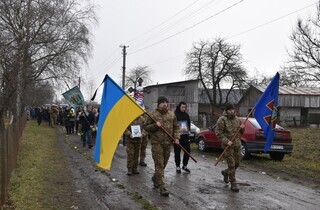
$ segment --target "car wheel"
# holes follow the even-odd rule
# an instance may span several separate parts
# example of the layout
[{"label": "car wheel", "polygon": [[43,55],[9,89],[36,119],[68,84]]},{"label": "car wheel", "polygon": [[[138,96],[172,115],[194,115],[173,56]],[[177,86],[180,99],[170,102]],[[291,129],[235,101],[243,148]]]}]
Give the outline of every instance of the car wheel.
[{"label": "car wheel", "polygon": [[270,155],[271,159],[277,161],[282,161],[284,157],[285,154],[284,153],[276,152],[271,152]]},{"label": "car wheel", "polygon": [[203,138],[200,138],[198,141],[198,149],[201,151],[205,151],[206,150],[206,146],[205,141]]},{"label": "car wheel", "polygon": [[241,149],[242,159],[248,159],[248,158],[250,155],[250,153],[248,152],[246,144],[243,142],[241,142]]}]

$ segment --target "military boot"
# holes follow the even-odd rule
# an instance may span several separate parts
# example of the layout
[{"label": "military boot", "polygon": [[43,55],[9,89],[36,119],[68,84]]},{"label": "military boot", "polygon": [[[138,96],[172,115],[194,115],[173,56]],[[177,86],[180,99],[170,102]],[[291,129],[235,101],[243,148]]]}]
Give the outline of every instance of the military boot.
[{"label": "military boot", "polygon": [[169,196],[169,192],[165,189],[167,188],[161,188],[160,191],[160,195],[163,196]]},{"label": "military boot", "polygon": [[157,184],[154,176],[152,176],[152,180],[155,188],[159,188],[159,184]]},{"label": "military boot", "polygon": [[143,161],[142,161],[138,164],[141,166],[147,166],[147,164]]},{"label": "military boot", "polygon": [[239,188],[238,188],[236,183],[234,182],[232,183],[231,184],[231,190],[235,192],[239,192]]},{"label": "military boot", "polygon": [[221,173],[223,175],[223,179],[225,183],[229,183],[229,178],[228,177],[227,170],[222,170]]},{"label": "military boot", "polygon": [[141,173],[137,170],[133,170],[133,172],[131,173],[135,174],[139,174]]}]

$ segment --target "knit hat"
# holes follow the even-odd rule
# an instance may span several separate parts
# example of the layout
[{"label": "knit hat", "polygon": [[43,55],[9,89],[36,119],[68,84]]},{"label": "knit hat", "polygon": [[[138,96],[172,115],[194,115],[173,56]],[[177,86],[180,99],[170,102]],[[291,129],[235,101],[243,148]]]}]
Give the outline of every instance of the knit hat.
[{"label": "knit hat", "polygon": [[158,106],[160,103],[167,102],[168,104],[168,99],[164,96],[159,96],[158,101],[157,99]]},{"label": "knit hat", "polygon": [[225,111],[227,111],[231,109],[235,109],[235,106],[231,103],[229,102],[225,104]]}]

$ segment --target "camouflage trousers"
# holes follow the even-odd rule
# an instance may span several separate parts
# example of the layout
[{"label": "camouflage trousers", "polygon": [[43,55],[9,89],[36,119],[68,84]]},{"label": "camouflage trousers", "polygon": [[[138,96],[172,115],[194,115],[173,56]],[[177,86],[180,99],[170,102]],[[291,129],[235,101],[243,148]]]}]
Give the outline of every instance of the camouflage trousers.
[{"label": "camouflage trousers", "polygon": [[237,168],[239,167],[241,158],[242,158],[240,148],[239,146],[231,146],[225,153],[225,158],[227,162],[228,166],[229,167],[225,170],[224,171],[228,174],[230,182],[232,183],[236,182],[235,173]]},{"label": "camouflage trousers", "polygon": [[167,164],[170,157],[171,149],[171,144],[152,144],[152,157],[154,161],[155,171],[154,176],[153,174],[153,179],[156,185],[158,185],[160,189],[165,187],[164,176],[164,170]]},{"label": "camouflage trousers", "polygon": [[141,163],[145,162],[146,152],[147,145],[148,143],[148,139],[147,137],[143,137],[142,140],[140,148],[140,163]]},{"label": "camouflage trousers", "polygon": [[57,126],[56,125],[57,120],[57,116],[55,115],[50,115],[50,125],[53,127]]},{"label": "camouflage trousers", "polygon": [[127,166],[128,172],[130,172],[137,171],[138,165],[139,154],[140,148],[140,139],[138,140],[132,139],[128,139],[126,143],[127,161]]}]

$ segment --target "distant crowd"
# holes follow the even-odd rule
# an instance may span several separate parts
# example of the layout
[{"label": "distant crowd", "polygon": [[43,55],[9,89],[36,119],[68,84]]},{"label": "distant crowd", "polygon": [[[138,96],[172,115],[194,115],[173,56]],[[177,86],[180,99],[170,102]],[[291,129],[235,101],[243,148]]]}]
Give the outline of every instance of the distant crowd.
[{"label": "distant crowd", "polygon": [[94,138],[96,134],[97,123],[99,118],[99,108],[89,105],[86,107],[81,107],[73,108],[68,105],[60,108],[57,104],[53,104],[50,106],[33,107],[27,111],[28,118],[36,119],[39,125],[41,125],[43,121],[53,128],[60,125],[65,127],[65,131],[67,135],[76,134],[81,136],[83,143],[84,148],[87,144],[89,149],[93,147],[92,138]]}]

